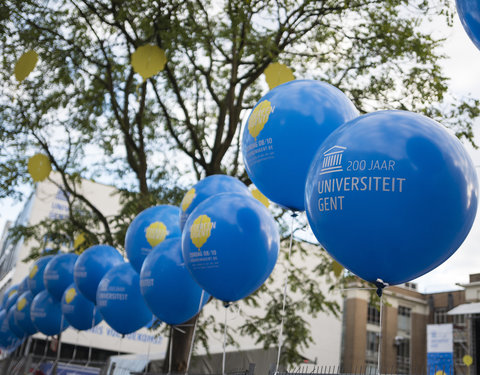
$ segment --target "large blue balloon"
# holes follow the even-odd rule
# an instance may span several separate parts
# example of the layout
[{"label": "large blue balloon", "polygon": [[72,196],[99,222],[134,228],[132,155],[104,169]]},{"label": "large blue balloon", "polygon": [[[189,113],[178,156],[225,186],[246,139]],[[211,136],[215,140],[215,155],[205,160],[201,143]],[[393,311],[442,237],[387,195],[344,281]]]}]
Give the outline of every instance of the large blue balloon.
[{"label": "large blue balloon", "polygon": [[20,295],[15,305],[14,315],[15,321],[23,330],[27,335],[32,335],[37,332],[37,328],[33,324],[30,314],[30,310],[32,302],[34,297],[30,290]]},{"label": "large blue balloon", "polygon": [[17,324],[15,320],[14,315],[16,309],[16,305],[13,305],[8,311],[7,316],[8,324],[12,333],[17,337],[17,338],[22,339],[26,336],[25,331]]},{"label": "large blue balloon", "polygon": [[147,324],[152,318],[152,314],[145,303],[140,291],[139,280],[139,275],[128,262],[123,264],[116,266],[107,272],[99,284],[96,297],[97,305],[104,319],[113,329],[121,334],[128,334],[134,332]]},{"label": "large blue balloon", "polygon": [[171,205],[160,205],[146,209],[138,214],[131,223],[127,230],[125,240],[125,249],[129,260],[134,269],[139,273],[141,269],[144,260],[154,247],[166,239],[181,236],[181,232],[178,221],[178,217],[180,213],[179,208]]},{"label": "large blue balloon", "polygon": [[66,288],[74,281],[74,268],[78,255],[71,253],[65,253],[54,256],[52,260],[46,266],[43,277],[46,290],[49,292],[56,301],[60,301]]},{"label": "large blue balloon", "polygon": [[397,284],[409,281],[435,268],[453,254],[465,239],[473,223],[477,208],[478,186],[476,172],[471,160],[459,141],[438,123],[424,116],[404,111],[382,111],[362,116],[344,125],[329,137],[320,147],[310,170],[306,188],[307,217],[313,232],[322,246],[340,263],[363,279],[373,282],[380,279],[389,284]]},{"label": "large blue balloon", "polygon": [[44,281],[43,280],[43,276],[45,268],[51,259],[53,259],[53,255],[47,255],[49,256],[44,256],[35,261],[31,267],[27,281],[28,281],[28,285],[30,290],[34,296],[39,293],[45,289]]},{"label": "large blue balloon", "polygon": [[251,196],[235,193],[225,193],[216,195],[204,201],[192,212],[187,221],[182,236],[182,250],[186,265],[193,277],[202,288],[216,298],[226,302],[232,302],[244,298],[260,287],[269,276],[276,264],[279,248],[279,234],[277,225],[272,216],[264,205]]},{"label": "large blue balloon", "polygon": [[456,0],[456,5],[458,14],[462,24],[465,30],[470,38],[479,50],[480,48],[480,1],[476,0]]},{"label": "large blue balloon", "polygon": [[7,288],[7,289],[2,297],[2,301],[1,302],[2,308],[5,308],[5,305],[9,297],[15,293],[18,293],[19,284],[15,284]]},{"label": "large blue balloon", "polygon": [[102,318],[100,313],[93,303],[82,295],[74,283],[72,283],[64,292],[61,303],[61,307],[65,318],[70,324],[70,325],[78,330],[86,330],[91,328],[101,322]]},{"label": "large blue balloon", "polygon": [[77,287],[81,294],[89,300],[94,303],[96,302],[96,295],[98,284],[106,273],[113,267],[124,263],[123,256],[114,247],[106,245],[94,245],[83,252],[78,258],[75,264],[74,271],[74,280]]},{"label": "large blue balloon", "polygon": [[226,175],[211,175],[197,182],[185,195],[181,203],[180,224],[181,229],[183,230],[186,221],[191,213],[201,202],[210,197],[217,194],[230,192],[231,193],[243,193],[249,196],[252,196],[246,185],[236,178]]},{"label": "large blue balloon", "polygon": [[356,117],[358,113],[353,104],[340,90],[326,83],[312,80],[296,80],[277,86],[265,95],[254,108],[243,131],[242,152],[247,172],[252,181],[267,198],[284,207],[300,211],[304,211],[304,190],[309,167],[321,142],[342,124]]},{"label": "large blue balloon", "polygon": [[11,332],[8,319],[8,313],[5,309],[1,309],[3,310],[0,310],[0,348],[1,346],[4,350],[5,349],[13,345],[18,339],[15,335]]},{"label": "large blue balloon", "polygon": [[140,285],[142,294],[150,310],[162,321],[168,324],[177,325],[185,322],[197,314],[202,306],[208,301],[209,297],[208,293],[203,293],[203,300],[202,297],[202,288],[195,282],[187,269],[182,255],[181,238],[175,238],[166,240],[155,247],[145,260],[140,275]]},{"label": "large blue balloon", "polygon": [[35,296],[31,304],[30,313],[31,319],[35,327],[41,332],[48,336],[56,335],[70,326],[65,318],[62,325],[62,317],[61,304],[53,298],[46,289]]}]

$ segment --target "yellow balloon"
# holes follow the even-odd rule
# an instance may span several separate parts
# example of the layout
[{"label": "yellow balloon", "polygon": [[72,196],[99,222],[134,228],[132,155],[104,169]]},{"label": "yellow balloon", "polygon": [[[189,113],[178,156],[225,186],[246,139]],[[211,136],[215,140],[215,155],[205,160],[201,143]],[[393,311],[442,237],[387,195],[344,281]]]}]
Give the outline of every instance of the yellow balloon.
[{"label": "yellow balloon", "polygon": [[256,188],[252,190],[252,194],[254,198],[255,198],[259,201],[266,207],[268,208],[270,204],[270,203],[267,197],[261,193],[258,189],[257,190]]},{"label": "yellow balloon", "polygon": [[31,157],[28,162],[28,171],[35,182],[43,181],[48,177],[52,169],[51,164],[49,159],[46,155],[38,153]]},{"label": "yellow balloon", "polygon": [[293,73],[290,68],[283,64],[279,63],[271,63],[264,71],[265,78],[270,90],[279,85],[290,81],[295,80]]},{"label": "yellow balloon", "polygon": [[73,246],[76,253],[80,253],[83,251],[84,247],[85,246],[81,246],[85,243],[86,239],[84,233],[81,233],[77,235],[74,240]]},{"label": "yellow balloon", "polygon": [[164,50],[155,45],[147,45],[139,47],[132,55],[131,58],[131,63],[135,71],[140,74],[143,78],[145,80],[155,75],[159,72],[163,70],[167,60]]},{"label": "yellow balloon", "polygon": [[334,260],[332,264],[332,269],[334,274],[337,278],[340,277],[344,269],[344,268],[341,264]]},{"label": "yellow balloon", "polygon": [[464,356],[463,357],[463,363],[468,367],[473,364],[473,359],[470,355],[466,355]]},{"label": "yellow balloon", "polygon": [[17,62],[14,69],[14,74],[18,82],[22,82],[31,72],[35,67],[37,63],[38,59],[38,55],[34,50],[29,50],[20,57]]}]

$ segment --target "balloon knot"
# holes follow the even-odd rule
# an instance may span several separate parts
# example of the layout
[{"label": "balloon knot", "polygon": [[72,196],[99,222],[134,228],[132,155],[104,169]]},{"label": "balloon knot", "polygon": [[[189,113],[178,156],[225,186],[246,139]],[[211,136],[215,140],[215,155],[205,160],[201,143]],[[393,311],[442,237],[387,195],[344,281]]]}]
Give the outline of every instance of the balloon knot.
[{"label": "balloon knot", "polygon": [[292,211],[291,216],[292,217],[294,218],[298,216],[298,214],[294,211]]},{"label": "balloon knot", "polygon": [[231,302],[229,302],[223,301],[223,305],[225,308],[229,308],[231,306]]},{"label": "balloon knot", "polygon": [[380,297],[381,297],[383,293],[383,289],[390,285],[387,283],[383,282],[383,280],[379,279],[377,279],[374,284],[377,288],[376,292],[379,298]]}]

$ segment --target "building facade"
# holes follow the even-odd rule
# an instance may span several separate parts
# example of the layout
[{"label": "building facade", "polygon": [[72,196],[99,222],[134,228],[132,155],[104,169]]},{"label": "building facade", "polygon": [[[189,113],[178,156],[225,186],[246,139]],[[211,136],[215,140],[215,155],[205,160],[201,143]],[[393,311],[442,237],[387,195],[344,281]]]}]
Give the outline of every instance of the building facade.
[{"label": "building facade", "polygon": [[[373,290],[367,290],[360,285],[353,285],[351,289],[346,291],[344,302],[341,369],[347,373],[367,373],[376,374],[379,363],[381,373],[409,374],[422,374],[429,373],[427,366],[427,325],[453,324],[453,362],[455,374],[475,375],[480,373],[478,365],[480,358],[480,290],[480,274],[470,275],[470,283],[461,285],[461,290],[425,294],[417,291],[415,284],[409,283],[399,286],[387,287],[384,291],[382,314],[380,318],[380,303]],[[474,361],[468,367],[464,359],[466,355],[471,356]]]}]

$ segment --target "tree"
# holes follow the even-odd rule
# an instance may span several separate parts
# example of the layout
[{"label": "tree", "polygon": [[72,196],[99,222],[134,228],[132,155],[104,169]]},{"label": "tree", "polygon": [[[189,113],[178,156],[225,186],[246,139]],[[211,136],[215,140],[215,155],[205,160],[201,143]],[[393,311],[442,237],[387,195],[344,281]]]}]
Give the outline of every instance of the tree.
[{"label": "tree", "polygon": [[[242,165],[240,146],[240,127],[252,107],[267,90],[261,75],[270,63],[279,61],[293,68],[296,77],[327,81],[347,94],[361,112],[392,108],[421,112],[452,128],[458,136],[472,141],[472,121],[479,116],[479,101],[471,98],[458,100],[448,93],[448,80],[440,68],[442,39],[423,31],[422,26],[429,17],[436,17],[449,24],[453,13],[452,4],[444,0],[440,4],[423,0],[224,0],[169,1],[151,0],[5,0],[0,6],[0,39],[2,62],[0,72],[4,87],[0,102],[1,138],[0,198],[19,195],[19,187],[29,182],[26,166],[29,157],[37,150],[47,154],[54,168],[62,177],[62,186],[69,198],[70,216],[66,221],[48,220],[32,228],[17,228],[16,235],[39,238],[47,233],[60,244],[83,232],[88,240],[83,244],[108,243],[121,249],[126,228],[136,213],[153,204],[166,202],[177,205],[186,187],[202,177],[218,173],[233,175],[250,183]],[[309,298],[287,311],[294,322],[286,344],[288,362],[298,358],[299,349],[311,340],[304,321],[296,313],[303,310],[313,314],[326,308],[338,312],[338,307],[326,300],[315,284],[301,277],[301,272],[291,272],[290,286]],[[78,189],[80,177],[110,182],[122,192],[122,212],[114,218],[105,217]],[[134,71],[130,63],[132,52],[146,44],[156,45],[166,52],[167,62],[163,71],[144,81]],[[266,314],[255,317],[242,329],[267,345],[274,343],[274,335],[266,333],[278,318],[274,312],[278,305],[278,296],[270,300]],[[12,76],[13,66],[22,53],[33,48],[41,58],[34,72],[19,85]],[[319,250],[317,273],[325,274],[332,266]],[[185,359],[173,358],[173,370],[182,370]],[[289,232],[283,221],[282,211],[276,210],[287,239]],[[259,294],[245,300],[246,304],[258,304]],[[176,343],[187,349],[189,340],[177,339]]]}]

